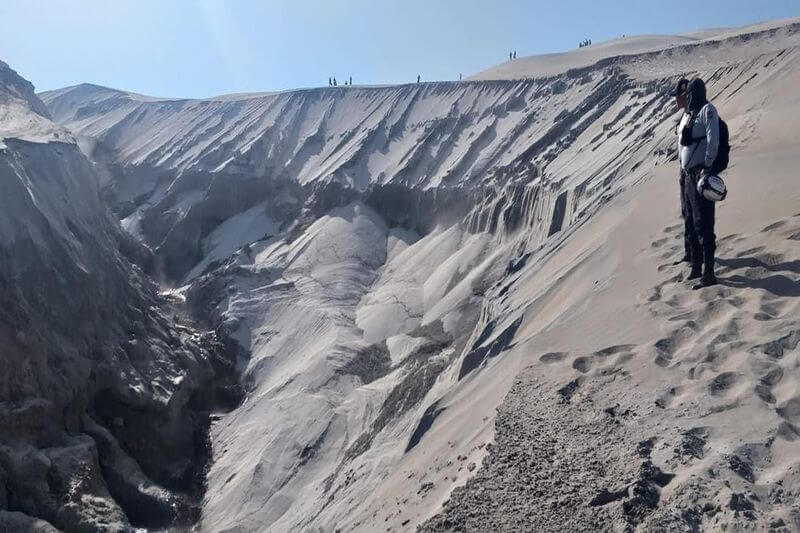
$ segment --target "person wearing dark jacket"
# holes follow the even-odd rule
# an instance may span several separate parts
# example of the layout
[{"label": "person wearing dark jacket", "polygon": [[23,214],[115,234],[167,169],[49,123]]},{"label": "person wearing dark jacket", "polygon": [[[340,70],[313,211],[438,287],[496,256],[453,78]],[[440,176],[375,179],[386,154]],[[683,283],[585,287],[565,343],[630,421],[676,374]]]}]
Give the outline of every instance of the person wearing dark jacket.
[{"label": "person wearing dark jacket", "polygon": [[681,148],[681,167],[685,174],[684,181],[684,192],[687,205],[686,209],[689,244],[690,244],[692,269],[688,279],[700,279],[700,283],[692,288],[696,289],[710,286],[717,283],[714,271],[715,255],[715,204],[697,192],[697,182],[703,176],[707,175],[716,157],[720,142],[719,127],[719,119],[716,108],[707,100],[705,83],[699,78],[694,78],[687,87],[687,104],[689,119],[682,131]]},{"label": "person wearing dark jacket", "polygon": [[[684,245],[684,256],[673,264],[677,264],[684,262],[691,263],[691,248],[688,234],[692,231],[689,227],[691,220],[687,215],[687,204],[684,192],[685,172],[679,164],[679,194],[681,210],[681,215],[684,221],[684,233],[683,237]],[[689,80],[683,78],[680,79],[670,95],[674,97],[677,107],[683,111],[682,115],[677,128],[677,148],[679,154],[681,149],[680,139],[682,130],[687,124],[691,116],[687,108],[687,92]]]}]

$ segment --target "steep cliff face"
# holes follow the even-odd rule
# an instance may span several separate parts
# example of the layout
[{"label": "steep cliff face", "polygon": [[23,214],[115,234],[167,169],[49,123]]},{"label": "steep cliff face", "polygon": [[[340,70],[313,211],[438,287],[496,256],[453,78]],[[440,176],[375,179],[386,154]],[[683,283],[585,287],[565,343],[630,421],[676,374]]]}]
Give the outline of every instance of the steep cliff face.
[{"label": "steep cliff face", "polygon": [[[659,147],[652,130],[672,112],[663,93],[641,87],[621,71],[603,69],[574,76],[509,82],[441,83],[381,88],[324,89],[197,101],[161,101],[94,86],[81,86],[42,94],[57,119],[79,136],[90,137],[91,155],[107,163],[112,176],[105,190],[130,229],[151,245],[169,280],[190,280],[214,261],[260,236],[287,232],[306,209],[319,213],[359,198],[398,215],[392,223],[427,232],[441,219],[460,220],[470,210],[470,228],[477,232],[537,227],[531,239],[542,239],[594,207],[617,173],[628,173],[634,165],[631,155]],[[221,223],[240,213],[250,221],[249,231],[235,236],[226,250],[215,250]],[[426,213],[409,214],[386,204],[389,198],[401,205],[417,205],[425,194],[432,198]],[[524,208],[505,212],[494,197],[499,195],[522,200]]]},{"label": "steep cliff face", "polygon": [[211,407],[198,393],[217,374],[224,375],[225,359],[213,336],[174,324],[155,284],[131,261],[146,261],[147,253],[121,230],[102,203],[94,171],[68,132],[52,123],[31,85],[4,64],[0,64],[0,221],[0,358],[4,370],[0,379],[0,496],[0,529],[26,523],[25,514],[66,530],[127,530],[133,525],[157,527],[193,522],[202,481],[206,442],[206,417],[200,412]]},{"label": "steep cliff face", "polygon": [[[211,425],[212,457],[200,526],[206,530],[284,531],[408,529],[430,517],[456,486],[463,484],[485,453],[495,412],[525,359],[523,343],[561,321],[575,318],[621,262],[603,247],[614,231],[624,232],[626,205],[605,209],[674,159],[676,109],[666,94],[680,76],[699,74],[709,81],[711,95],[736,133],[733,143],[745,144],[761,116],[742,95],[756,93],[797,59],[798,29],[789,25],[778,42],[770,32],[730,44],[747,52],[729,57],[722,43],[694,44],[591,64],[529,79],[361,88],[336,88],[194,100],[163,100],[87,85],[42,94],[53,117],[71,131],[102,174],[102,189],[128,230],[152,247],[155,268],[186,302],[189,313],[215,329],[229,348],[237,350],[245,402]],[[583,248],[574,239],[591,221],[604,229]]]}]

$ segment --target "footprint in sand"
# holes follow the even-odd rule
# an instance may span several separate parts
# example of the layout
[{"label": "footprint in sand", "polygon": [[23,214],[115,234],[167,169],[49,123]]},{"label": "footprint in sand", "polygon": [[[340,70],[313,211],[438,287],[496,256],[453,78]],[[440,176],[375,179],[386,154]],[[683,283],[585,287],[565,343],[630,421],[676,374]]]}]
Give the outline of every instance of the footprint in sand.
[{"label": "footprint in sand", "polygon": [[615,345],[607,347],[595,352],[595,355],[602,357],[619,354],[625,352],[631,352],[638,346],[633,344],[623,344],[621,345]]},{"label": "footprint in sand", "polygon": [[764,232],[774,231],[773,230],[783,227],[786,223],[785,219],[780,221],[776,222],[769,225],[765,227],[761,230],[762,234]]},{"label": "footprint in sand", "polygon": [[779,407],[775,409],[777,414],[791,423],[796,423],[800,422],[800,396],[795,396],[784,403]]},{"label": "footprint in sand", "polygon": [[762,252],[765,249],[762,245],[757,247],[753,248],[736,253],[733,257],[739,258],[751,256]]},{"label": "footprint in sand", "polygon": [[763,401],[768,404],[776,404],[776,399],[771,389],[782,380],[784,372],[782,368],[771,363],[772,368],[766,371],[761,377],[755,388],[756,395]]},{"label": "footprint in sand", "polygon": [[665,337],[655,342],[654,346],[656,350],[657,355],[655,359],[656,364],[661,367],[666,367],[671,364],[674,354],[677,349],[675,339],[671,337]]},{"label": "footprint in sand", "polygon": [[696,380],[701,378],[708,373],[712,374],[716,372],[714,365],[708,363],[704,361],[693,367],[689,369],[687,374],[688,378],[692,380]]},{"label": "footprint in sand", "polygon": [[782,254],[772,253],[765,253],[754,257],[754,259],[761,262],[766,265],[770,267],[774,267],[779,265],[784,262],[784,257]]},{"label": "footprint in sand", "polygon": [[683,391],[683,388],[679,386],[675,387],[672,387],[665,392],[661,395],[655,400],[655,405],[661,409],[665,409],[669,407],[677,396]]},{"label": "footprint in sand", "polygon": [[729,320],[726,325],[725,330],[714,337],[709,344],[710,346],[714,346],[722,344],[727,344],[736,342],[740,337],[740,333],[739,328],[734,320]]},{"label": "footprint in sand", "polygon": [[664,367],[670,366],[676,353],[684,346],[687,340],[696,336],[696,324],[690,321],[671,331],[667,336],[662,338],[655,342],[653,346],[656,353],[655,363],[659,366]]},{"label": "footprint in sand", "polygon": [[716,241],[717,245],[723,244],[741,239],[741,235],[736,233],[732,233],[734,234],[729,234],[720,238],[719,237]]},{"label": "footprint in sand", "polygon": [[674,322],[677,321],[684,321],[691,320],[695,319],[698,315],[698,313],[694,311],[687,311],[689,312],[682,313],[668,318],[668,321]]},{"label": "footprint in sand", "polygon": [[800,330],[794,330],[775,340],[754,347],[754,349],[759,350],[764,354],[774,359],[782,359],[786,353],[795,349],[800,342]]},{"label": "footprint in sand", "polygon": [[582,373],[587,373],[591,369],[592,365],[592,361],[591,357],[583,356],[577,358],[573,360],[572,367]]},{"label": "footprint in sand", "polygon": [[766,315],[773,319],[781,317],[784,313],[791,302],[787,299],[779,299],[777,300],[771,297],[767,297],[768,293],[764,293],[761,297],[758,314]]},{"label": "footprint in sand", "polygon": [[721,396],[728,392],[739,380],[739,375],[734,372],[723,372],[711,380],[708,384],[708,392],[713,396]]},{"label": "footprint in sand", "polygon": [[565,352],[549,352],[551,353],[546,353],[539,357],[539,361],[545,364],[550,364],[562,361],[569,355]]},{"label": "footprint in sand", "polygon": [[667,238],[662,238],[652,242],[651,245],[654,248],[659,248],[665,244],[669,239]]}]

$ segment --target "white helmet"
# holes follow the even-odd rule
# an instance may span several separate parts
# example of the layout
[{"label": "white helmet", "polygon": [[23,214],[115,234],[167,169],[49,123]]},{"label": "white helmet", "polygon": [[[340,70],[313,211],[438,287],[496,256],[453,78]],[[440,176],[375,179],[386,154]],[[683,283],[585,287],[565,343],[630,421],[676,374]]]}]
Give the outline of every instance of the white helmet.
[{"label": "white helmet", "polygon": [[724,200],[727,194],[726,185],[720,176],[715,175],[703,176],[698,180],[697,187],[698,194],[702,195],[707,200],[715,202]]}]

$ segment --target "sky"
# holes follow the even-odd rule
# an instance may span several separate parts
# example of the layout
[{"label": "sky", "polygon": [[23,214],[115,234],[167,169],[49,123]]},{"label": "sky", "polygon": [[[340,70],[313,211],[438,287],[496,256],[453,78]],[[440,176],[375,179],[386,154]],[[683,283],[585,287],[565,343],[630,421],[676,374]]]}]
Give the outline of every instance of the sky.
[{"label": "sky", "polygon": [[0,0],[0,58],[42,91],[87,82],[155,96],[174,97],[205,97],[230,93],[271,91],[327,85],[329,75],[341,82],[352,76],[354,84],[391,84],[415,81],[418,74],[425,81],[457,79],[461,72],[465,77],[507,60],[509,51],[516,48],[518,57],[573,49],[586,37],[596,43],[625,35],[684,33],[700,29],[739,26],[772,19],[800,16],[800,0],[679,0],[663,1],[641,0],[527,0],[193,0]]}]

